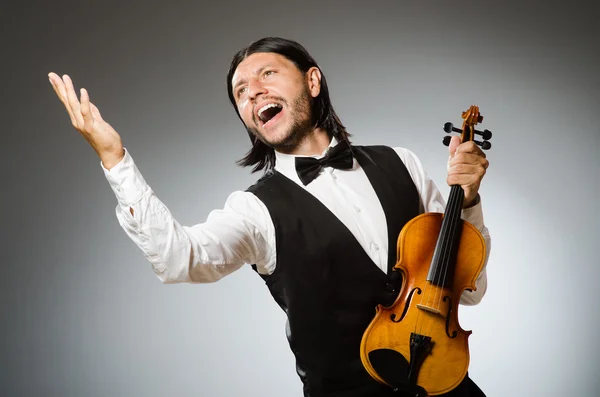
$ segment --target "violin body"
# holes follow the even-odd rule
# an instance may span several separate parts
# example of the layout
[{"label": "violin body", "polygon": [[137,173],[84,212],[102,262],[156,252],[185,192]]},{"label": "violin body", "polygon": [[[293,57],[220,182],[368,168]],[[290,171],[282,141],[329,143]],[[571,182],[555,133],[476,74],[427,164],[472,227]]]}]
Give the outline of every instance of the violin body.
[{"label": "violin body", "polygon": [[[460,296],[465,289],[475,290],[475,282],[483,267],[485,255],[485,243],[479,231],[468,222],[462,221],[461,240],[458,246],[456,260],[457,264],[451,288],[434,285],[426,280],[442,224],[443,213],[427,213],[418,216],[405,225],[398,237],[396,270],[402,272],[403,280],[401,290],[394,304],[389,307],[377,306],[375,317],[363,335],[360,351],[362,361],[370,375],[382,383],[387,383],[376,371],[371,364],[370,353],[382,349],[391,349],[403,355],[410,371],[411,353],[411,334],[427,335],[433,341],[419,368],[412,368],[417,371],[414,381],[426,390],[429,395],[439,395],[450,391],[460,384],[466,375],[469,364],[468,338],[471,332],[462,329],[458,323],[457,312]],[[408,372],[405,379],[409,380],[410,375]]]},{"label": "violin body", "polygon": [[[483,236],[473,225],[461,219],[465,192],[460,185],[452,185],[445,213],[425,213],[414,218],[403,227],[397,241],[397,262],[393,270],[402,275],[402,284],[396,301],[389,307],[378,305],[375,311],[375,316],[363,335],[360,348],[360,356],[364,367],[373,378],[396,389],[410,392],[413,396],[438,395],[450,392],[462,382],[469,368],[469,352],[468,339],[471,333],[462,329],[458,320],[458,309],[461,296],[465,290],[476,290],[476,282],[485,262],[486,248]],[[462,130],[454,127],[450,122],[444,125],[445,132],[462,132],[462,142],[472,141],[486,150],[490,148],[491,131],[476,131],[473,126],[483,120],[478,107],[474,105],[462,114],[464,121]],[[483,136],[483,143],[474,139],[475,134]],[[451,137],[446,136],[443,142],[448,145]]]}]

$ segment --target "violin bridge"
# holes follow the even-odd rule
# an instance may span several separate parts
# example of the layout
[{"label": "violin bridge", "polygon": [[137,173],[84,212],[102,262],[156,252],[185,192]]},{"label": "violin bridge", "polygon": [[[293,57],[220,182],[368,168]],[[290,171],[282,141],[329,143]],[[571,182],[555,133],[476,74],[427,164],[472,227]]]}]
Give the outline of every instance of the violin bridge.
[{"label": "violin bridge", "polygon": [[433,314],[443,317],[445,316],[443,314],[439,309],[432,307],[421,304],[417,304],[416,307],[421,310],[426,311]]}]

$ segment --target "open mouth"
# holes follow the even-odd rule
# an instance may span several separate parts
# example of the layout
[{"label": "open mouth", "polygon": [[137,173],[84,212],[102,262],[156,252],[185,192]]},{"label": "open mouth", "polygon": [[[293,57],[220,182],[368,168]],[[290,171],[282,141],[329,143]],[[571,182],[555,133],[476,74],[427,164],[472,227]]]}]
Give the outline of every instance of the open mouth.
[{"label": "open mouth", "polygon": [[258,110],[257,115],[263,126],[264,126],[276,118],[277,114],[278,116],[282,110],[282,106],[278,104],[274,103],[269,103]]}]

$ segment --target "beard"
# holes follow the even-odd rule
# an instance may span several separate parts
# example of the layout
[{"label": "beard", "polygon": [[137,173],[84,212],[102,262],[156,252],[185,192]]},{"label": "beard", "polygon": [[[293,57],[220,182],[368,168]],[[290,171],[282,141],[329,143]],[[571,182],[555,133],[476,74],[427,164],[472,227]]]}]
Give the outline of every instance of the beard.
[{"label": "beard", "polygon": [[[309,94],[307,86],[304,88],[293,101],[291,107],[286,107],[292,119],[292,124],[282,133],[278,139],[269,141],[257,128],[246,126],[247,131],[270,148],[283,153],[291,153],[313,132],[312,117],[312,98]],[[282,98],[272,98],[278,100],[285,105],[288,103]]]}]

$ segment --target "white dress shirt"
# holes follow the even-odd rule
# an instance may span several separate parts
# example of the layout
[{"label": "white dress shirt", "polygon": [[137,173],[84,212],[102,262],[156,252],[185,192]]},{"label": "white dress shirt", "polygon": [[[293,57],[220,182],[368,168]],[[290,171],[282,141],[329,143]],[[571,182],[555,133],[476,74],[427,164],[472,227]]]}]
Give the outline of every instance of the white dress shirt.
[{"label": "white dress shirt", "polygon": [[[156,275],[164,283],[203,283],[214,282],[247,264],[256,264],[258,272],[265,275],[271,274],[276,267],[275,230],[267,208],[254,194],[243,191],[236,191],[229,195],[222,209],[211,211],[204,223],[188,226],[180,224],[154,193],[136,166],[128,150],[125,150],[125,157],[109,171],[100,163],[107,179],[117,198],[116,215],[121,226],[149,260]],[[364,171],[355,159],[353,169],[340,171],[327,166],[317,178],[305,187],[299,179],[295,170],[295,156],[276,153],[276,170],[296,183],[318,199],[347,227],[370,257],[383,271],[387,273],[388,251],[388,240],[385,216],[380,203]],[[445,202],[434,183],[425,173],[418,158],[408,149],[397,147],[395,151],[406,166],[418,191],[420,198],[420,212],[444,212]],[[462,211],[462,218],[475,226],[483,235],[486,245],[486,256],[484,268],[476,282],[477,291],[464,291],[460,304],[474,305],[480,302],[487,288],[486,264],[489,256],[490,236],[484,224],[481,203]],[[334,137],[329,147],[338,144]]]}]

